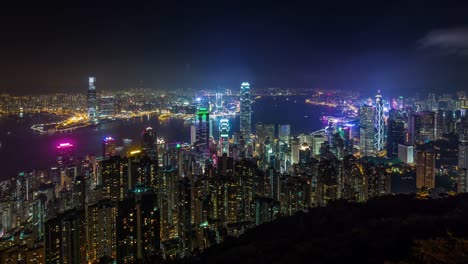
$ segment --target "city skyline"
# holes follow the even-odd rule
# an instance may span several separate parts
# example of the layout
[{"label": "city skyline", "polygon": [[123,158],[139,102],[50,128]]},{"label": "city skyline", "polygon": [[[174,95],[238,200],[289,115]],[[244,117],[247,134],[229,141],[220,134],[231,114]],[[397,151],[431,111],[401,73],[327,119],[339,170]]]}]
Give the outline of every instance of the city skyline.
[{"label": "city skyline", "polygon": [[7,8],[4,16],[0,14],[0,29],[5,28],[4,41],[0,42],[0,238],[0,264],[40,264],[219,263],[316,263],[425,263],[433,259],[445,263],[468,263],[468,234],[464,225],[468,212],[468,96],[466,70],[468,63],[468,25],[465,6],[444,6],[437,4],[343,4],[324,3],[306,6],[284,4],[216,5],[150,4],[129,8],[97,4],[80,8],[42,7]]}]

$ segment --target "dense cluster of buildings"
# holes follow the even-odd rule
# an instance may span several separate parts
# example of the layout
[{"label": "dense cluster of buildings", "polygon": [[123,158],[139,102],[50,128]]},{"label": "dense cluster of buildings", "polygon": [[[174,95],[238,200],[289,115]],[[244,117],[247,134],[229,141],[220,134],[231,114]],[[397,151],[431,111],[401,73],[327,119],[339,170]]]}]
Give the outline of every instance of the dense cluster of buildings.
[{"label": "dense cluster of buildings", "polygon": [[[246,230],[279,217],[286,216],[315,207],[324,206],[337,199],[361,202],[393,192],[392,180],[406,177],[412,179],[416,191],[425,191],[437,188],[435,176],[456,177],[459,192],[466,192],[468,187],[468,122],[465,114],[467,99],[462,93],[455,100],[444,96],[437,100],[431,96],[422,100],[384,100],[381,94],[358,107],[357,119],[330,119],[325,129],[308,134],[291,135],[291,126],[287,124],[252,123],[252,97],[249,83],[243,82],[240,89],[240,130],[232,132],[229,119],[222,117],[219,121],[219,138],[213,138],[212,107],[198,100],[190,143],[168,143],[158,137],[158,132],[149,127],[141,132],[141,148],[128,151],[125,155],[117,155],[115,138],[107,137],[102,142],[102,155],[81,158],[74,155],[75,146],[67,142],[57,145],[57,165],[51,169],[21,173],[13,179],[0,183],[0,263],[85,263],[112,262],[116,263],[153,262],[192,256],[232,236],[238,236]],[[87,97],[89,118],[95,116],[96,96],[93,92],[94,79],[90,79],[90,91]],[[222,108],[222,103],[218,103],[216,108]]]}]

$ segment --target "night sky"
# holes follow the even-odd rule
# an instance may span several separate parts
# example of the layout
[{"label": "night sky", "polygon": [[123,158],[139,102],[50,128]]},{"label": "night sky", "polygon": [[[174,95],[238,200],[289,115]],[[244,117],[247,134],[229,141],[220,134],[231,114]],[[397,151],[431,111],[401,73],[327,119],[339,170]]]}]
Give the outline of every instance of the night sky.
[{"label": "night sky", "polygon": [[1,7],[0,13],[0,92],[19,94],[33,94],[60,91],[81,91],[86,88],[87,76],[97,76],[99,89],[122,89],[141,86],[155,89],[191,87],[197,89],[223,87],[238,88],[240,81],[251,81],[253,87],[316,88],[358,89],[365,91],[380,89],[388,94],[434,91],[438,92],[468,89],[468,5],[445,6],[428,4],[400,5],[386,5],[374,2],[360,5],[353,2],[348,4],[334,3],[310,6],[300,5],[263,5],[255,4],[241,5],[167,6],[154,4],[135,7],[119,7],[96,3],[74,8],[48,7],[43,3],[38,7]]}]

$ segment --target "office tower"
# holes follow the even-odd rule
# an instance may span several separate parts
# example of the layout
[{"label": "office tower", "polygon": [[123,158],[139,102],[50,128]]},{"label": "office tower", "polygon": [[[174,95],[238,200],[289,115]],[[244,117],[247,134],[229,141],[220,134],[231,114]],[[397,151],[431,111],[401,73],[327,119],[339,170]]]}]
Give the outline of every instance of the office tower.
[{"label": "office tower", "polygon": [[196,127],[195,125],[191,125],[190,128],[190,137],[191,141],[190,141],[192,146],[195,146],[196,142]]},{"label": "office tower", "polygon": [[296,164],[299,163],[299,156],[300,146],[299,139],[295,137],[295,138],[292,139],[291,144],[291,162],[292,164]]},{"label": "office tower", "polygon": [[156,161],[157,161],[157,139],[155,131],[150,127],[147,127],[142,133],[142,150],[143,154],[150,158],[151,160]]},{"label": "office tower", "polygon": [[98,116],[97,111],[97,100],[95,82],[95,77],[89,77],[89,84],[87,97],[88,105],[88,119],[91,121],[97,121]]},{"label": "office tower", "polygon": [[315,158],[318,158],[320,155],[320,150],[322,146],[323,143],[327,140],[325,136],[324,135],[316,134],[312,137],[312,153]]},{"label": "office tower", "polygon": [[379,90],[376,96],[375,97],[375,109],[374,124],[375,128],[374,143],[375,152],[376,154],[384,149],[384,143],[385,137],[384,130],[385,128],[383,112],[383,104],[382,97]]},{"label": "office tower", "polygon": [[139,184],[130,194],[128,198],[118,203],[116,231],[117,229],[117,263],[135,263],[135,262],[154,258],[159,253],[160,245],[160,214],[158,208],[154,189]]},{"label": "office tower", "polygon": [[289,124],[284,124],[286,125],[278,125],[278,136],[279,140],[284,142],[285,143],[289,145],[289,143],[291,132],[291,128]]},{"label": "office tower", "polygon": [[458,152],[458,168],[459,172],[458,187],[458,192],[460,193],[464,192],[468,192],[468,142],[463,142],[459,145]]},{"label": "office tower", "polygon": [[56,146],[57,152],[57,163],[59,167],[65,167],[70,165],[73,164],[74,160],[74,153],[75,149],[73,144],[72,144],[68,142],[64,143],[60,143],[60,144]]},{"label": "office tower", "polygon": [[359,115],[360,117],[360,150],[361,156],[373,156],[374,152],[374,115],[375,111],[373,107],[368,105],[361,106]]},{"label": "office tower", "polygon": [[113,117],[116,113],[116,101],[114,96],[102,96],[99,101],[100,102],[99,107],[99,117]]},{"label": "office tower", "polygon": [[248,142],[250,141],[251,127],[251,106],[252,100],[251,102],[250,86],[248,82],[244,82],[241,84],[240,95],[240,131],[241,133],[247,141]]},{"label": "office tower", "polygon": [[440,110],[440,108],[436,116],[436,126],[435,139],[439,139],[443,137],[444,134],[452,133],[456,132],[456,128],[455,115],[454,111]]},{"label": "office tower", "polygon": [[102,258],[106,258],[106,257],[115,261],[117,257],[117,247],[116,226],[117,208],[116,203],[109,200],[103,200],[95,204],[88,206],[87,215],[88,242],[87,243],[88,261],[92,263],[97,262]]},{"label": "office tower", "polygon": [[103,141],[103,157],[104,159],[108,159],[111,157],[116,155],[117,154],[116,149],[116,141],[114,138],[110,137],[105,137]]},{"label": "office tower", "polygon": [[271,124],[259,122],[260,123],[256,123],[255,128],[256,126],[256,134],[258,138],[258,140],[260,144],[264,144],[267,140],[268,139],[271,141],[273,141],[275,137],[275,133],[274,124]]},{"label": "office tower", "polygon": [[399,96],[399,98],[397,100],[398,108],[396,109],[401,110],[404,108],[404,98],[403,96]]},{"label": "office tower", "polygon": [[223,93],[221,93],[217,92],[215,95],[215,106],[217,111],[222,111],[223,109]]},{"label": "office tower", "polygon": [[[352,126],[349,124],[339,128],[338,133],[343,140],[344,148],[342,149],[343,153],[343,157],[346,154],[353,154],[353,126]],[[339,152],[339,149],[336,150]]]},{"label": "office tower", "polygon": [[416,186],[418,189],[427,188],[435,188],[435,152],[429,149],[427,150],[416,150]]},{"label": "office tower", "polygon": [[196,115],[196,119],[195,123],[196,129],[196,145],[199,152],[204,154],[208,157],[209,151],[209,137],[210,133],[209,128],[209,111],[204,107],[200,107],[197,112]]},{"label": "office tower", "polygon": [[404,143],[405,139],[406,131],[404,127],[404,122],[400,115],[394,110],[390,110],[390,115],[388,121],[387,146],[387,157],[394,158],[398,156],[398,145]]},{"label": "office tower", "polygon": [[309,144],[305,143],[302,143],[299,149],[299,163],[305,164],[309,162],[310,161],[311,153],[310,149]]},{"label": "office tower", "polygon": [[435,117],[435,113],[430,111],[421,111],[423,112],[418,112],[413,115],[414,121],[414,142],[417,144],[423,144],[435,140],[435,124],[436,122]]},{"label": "office tower", "polygon": [[220,156],[225,153],[229,156],[229,133],[230,129],[229,120],[225,118],[222,118],[220,121],[219,125],[220,141]]},{"label": "office tower", "polygon": [[55,217],[45,222],[44,246],[45,252],[45,264],[51,264],[65,263],[74,264],[86,263],[86,229],[84,212],[74,210],[72,211],[68,211]]},{"label": "office tower", "polygon": [[398,158],[403,162],[407,164],[413,164],[414,162],[414,148],[412,145],[398,144]]}]

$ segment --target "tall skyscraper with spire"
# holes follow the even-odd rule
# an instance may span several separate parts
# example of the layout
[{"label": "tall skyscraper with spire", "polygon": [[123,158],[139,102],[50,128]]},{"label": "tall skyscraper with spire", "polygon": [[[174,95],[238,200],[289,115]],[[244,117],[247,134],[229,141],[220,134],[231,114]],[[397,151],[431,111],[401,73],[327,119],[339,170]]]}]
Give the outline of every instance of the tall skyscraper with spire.
[{"label": "tall skyscraper with spire", "polygon": [[95,82],[95,77],[89,77],[89,84],[87,97],[88,105],[88,119],[91,121],[96,121],[98,116],[97,115],[97,100]]},{"label": "tall skyscraper with spire", "polygon": [[251,104],[250,85],[248,82],[244,82],[241,84],[240,95],[240,131],[241,133],[247,141],[249,141],[251,132]]},{"label": "tall skyscraper with spire", "polygon": [[374,119],[375,133],[374,138],[375,138],[374,142],[374,146],[376,153],[381,152],[384,148],[384,141],[385,137],[384,130],[385,129],[383,111],[383,106],[382,97],[379,90],[376,96],[375,97],[375,114]]}]

